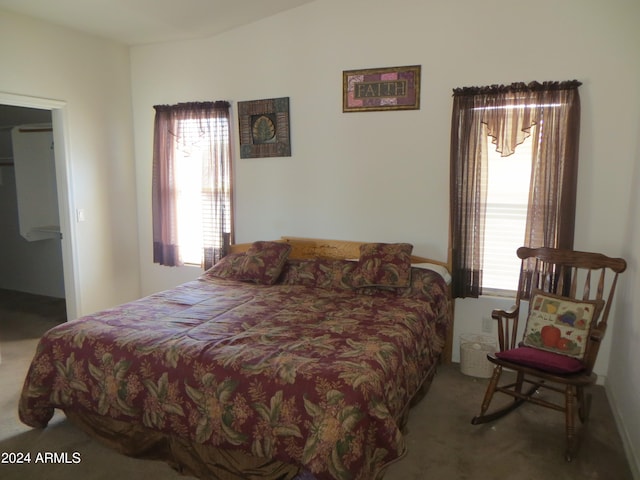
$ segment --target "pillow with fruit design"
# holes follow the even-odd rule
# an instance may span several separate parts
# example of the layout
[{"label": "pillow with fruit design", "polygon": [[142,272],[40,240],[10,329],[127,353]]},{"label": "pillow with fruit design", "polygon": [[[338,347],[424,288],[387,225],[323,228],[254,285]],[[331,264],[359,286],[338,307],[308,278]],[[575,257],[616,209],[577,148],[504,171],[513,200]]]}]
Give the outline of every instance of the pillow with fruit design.
[{"label": "pillow with fruit design", "polygon": [[529,313],[525,329],[523,345],[565,355],[579,359],[584,359],[589,332],[596,323],[605,302],[601,300],[579,300],[546,293],[539,291],[534,291],[530,302]]}]

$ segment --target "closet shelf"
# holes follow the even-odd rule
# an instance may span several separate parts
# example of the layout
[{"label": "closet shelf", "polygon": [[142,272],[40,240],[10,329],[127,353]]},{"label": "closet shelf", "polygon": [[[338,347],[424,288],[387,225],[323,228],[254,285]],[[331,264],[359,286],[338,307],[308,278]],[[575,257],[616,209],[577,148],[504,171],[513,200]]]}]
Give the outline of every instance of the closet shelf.
[{"label": "closet shelf", "polygon": [[57,238],[61,239],[62,237],[60,226],[54,225],[50,225],[46,226],[42,226],[32,227],[30,231],[26,235],[27,239],[32,241],[35,240],[53,239]]},{"label": "closet shelf", "polygon": [[32,230],[44,232],[48,232],[59,233],[61,232],[60,227],[61,226],[53,225],[49,225],[47,226],[42,226],[34,227]]}]

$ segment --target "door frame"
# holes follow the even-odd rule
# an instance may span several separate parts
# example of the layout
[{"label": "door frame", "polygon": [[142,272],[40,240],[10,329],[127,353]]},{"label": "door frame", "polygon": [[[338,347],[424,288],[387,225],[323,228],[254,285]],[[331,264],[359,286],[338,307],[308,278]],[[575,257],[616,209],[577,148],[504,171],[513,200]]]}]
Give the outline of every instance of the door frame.
[{"label": "door frame", "polygon": [[56,178],[56,185],[58,197],[60,224],[62,238],[61,243],[67,319],[76,319],[80,310],[80,294],[78,290],[79,280],[76,241],[77,240],[74,210],[73,187],[70,164],[68,143],[67,106],[65,101],[0,92],[0,104],[21,107],[42,109],[51,111],[53,132]]}]

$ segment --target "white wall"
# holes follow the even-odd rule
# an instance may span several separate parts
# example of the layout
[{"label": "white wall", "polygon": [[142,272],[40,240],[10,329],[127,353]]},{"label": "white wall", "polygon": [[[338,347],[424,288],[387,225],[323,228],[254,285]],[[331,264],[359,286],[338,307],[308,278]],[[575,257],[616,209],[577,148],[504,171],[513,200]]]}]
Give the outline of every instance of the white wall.
[{"label": "white wall", "polygon": [[[635,164],[630,174],[632,189],[628,209],[619,213],[625,224],[620,232],[624,243],[622,255],[628,262],[628,268],[620,288],[617,306],[617,325],[611,335],[615,348],[612,349],[606,385],[610,401],[616,408],[614,409],[620,430],[625,437],[628,455],[635,467],[635,478],[640,478],[640,417],[638,408],[640,404],[640,256],[640,218],[639,214],[640,200],[640,109],[638,108],[633,128],[636,133],[634,137],[635,145]],[[636,99],[636,104],[639,108],[640,104]]]},{"label": "white wall", "polygon": [[[629,256],[636,261],[622,282],[632,282],[637,273],[638,255],[626,243],[638,237],[637,214],[630,203],[634,166],[640,155],[637,148],[640,74],[639,34],[640,4],[633,0],[540,0],[533,6],[529,1],[495,0],[490,2],[401,0],[374,7],[368,0],[321,0],[210,39],[135,47],[131,52],[142,292],[149,293],[199,275],[199,270],[165,268],[152,265],[150,191],[153,104],[203,100],[239,101],[290,96],[292,157],[239,160],[235,154],[237,242],[291,235],[375,241],[408,241],[415,245],[415,253],[443,259],[447,256],[448,220],[449,143],[452,89],[456,87],[538,80],[581,80],[582,112],[576,248]],[[420,111],[341,113],[341,76],[344,69],[422,64],[422,95]],[[630,355],[638,356],[638,283],[634,281],[623,308],[633,323],[628,337],[613,325],[595,370],[602,375],[608,373],[611,338],[617,339],[614,363],[620,378],[635,377],[635,382],[610,381],[621,417],[629,417],[640,402],[638,370],[630,365]],[[501,302],[483,299],[457,301],[455,334],[481,331],[481,318]],[[638,428],[628,438],[640,450]]]},{"label": "white wall", "polygon": [[[71,234],[62,241],[74,242],[77,292],[75,310],[79,315],[139,297],[139,271],[133,149],[129,55],[127,47],[17,15],[0,11],[0,63],[2,70],[0,77],[0,95],[30,99],[53,99],[63,105],[54,117],[54,129],[56,120],[63,119],[61,126],[65,129],[64,147],[70,206],[70,218],[61,219]],[[76,208],[85,209],[87,221],[75,223]]]}]

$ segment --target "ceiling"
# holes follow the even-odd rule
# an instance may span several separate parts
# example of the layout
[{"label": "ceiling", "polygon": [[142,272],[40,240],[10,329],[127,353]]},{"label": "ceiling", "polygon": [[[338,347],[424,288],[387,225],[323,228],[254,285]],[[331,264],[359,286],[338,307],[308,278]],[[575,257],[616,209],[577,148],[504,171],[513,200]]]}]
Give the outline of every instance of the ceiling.
[{"label": "ceiling", "polygon": [[83,32],[111,39],[129,45],[135,45],[209,37],[305,4],[315,0],[0,0],[0,9],[33,17]]}]

